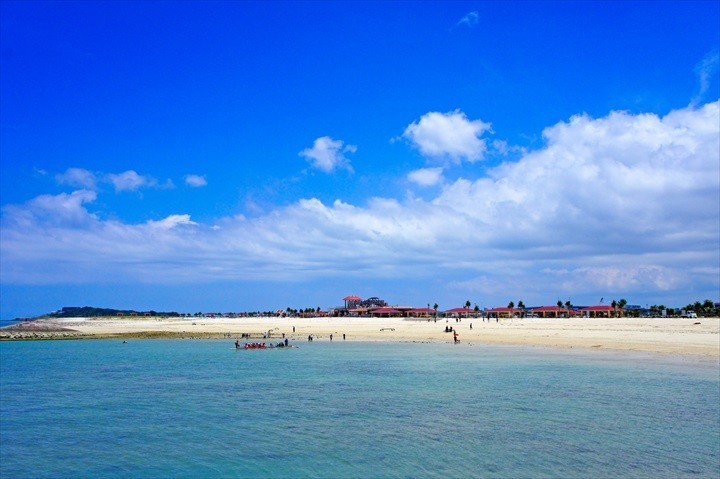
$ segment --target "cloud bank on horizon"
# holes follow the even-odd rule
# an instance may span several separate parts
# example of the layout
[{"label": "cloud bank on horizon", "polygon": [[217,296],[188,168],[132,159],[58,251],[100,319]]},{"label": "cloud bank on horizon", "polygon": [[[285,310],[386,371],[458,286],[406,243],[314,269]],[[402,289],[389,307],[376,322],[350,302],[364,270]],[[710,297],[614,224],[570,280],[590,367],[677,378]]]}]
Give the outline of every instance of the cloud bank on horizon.
[{"label": "cloud bank on horizon", "polygon": [[[353,276],[381,277],[398,280],[432,276],[445,278],[450,286],[474,294],[496,296],[508,291],[522,291],[526,296],[543,297],[543,283],[557,284],[553,292],[578,296],[615,292],[714,291],[719,287],[720,173],[720,101],[698,107],[677,109],[663,116],[615,111],[599,119],[580,114],[543,130],[544,146],[488,169],[487,175],[474,179],[443,177],[443,166],[409,172],[409,178],[420,186],[437,185],[432,198],[373,196],[364,204],[350,204],[339,199],[328,205],[311,196],[255,217],[229,216],[201,224],[182,212],[136,225],[104,216],[95,207],[104,193],[95,188],[99,181],[108,181],[119,191],[150,187],[157,183],[133,171],[99,176],[77,167],[56,175],[57,183],[80,188],[68,193],[38,196],[25,203],[3,206],[1,275],[6,283],[37,284],[128,281],[184,283],[253,278],[286,281]],[[490,124],[456,112],[430,112],[406,127],[404,137],[432,163],[482,160]],[[327,174],[340,167],[350,168],[342,152],[354,152],[356,148],[324,136],[301,154]],[[204,177],[189,174],[185,180],[191,186],[204,186]]]},{"label": "cloud bank on horizon", "polygon": [[55,2],[37,3],[0,1],[0,101],[0,320],[71,305],[180,310],[334,306],[344,295],[380,296],[392,303],[495,306],[521,300],[526,304],[595,303],[601,298],[627,299],[630,304],[682,305],[694,300],[720,300],[720,94],[718,49],[720,5],[715,2],[576,3],[558,2],[431,3],[289,2],[276,9],[268,2]]}]

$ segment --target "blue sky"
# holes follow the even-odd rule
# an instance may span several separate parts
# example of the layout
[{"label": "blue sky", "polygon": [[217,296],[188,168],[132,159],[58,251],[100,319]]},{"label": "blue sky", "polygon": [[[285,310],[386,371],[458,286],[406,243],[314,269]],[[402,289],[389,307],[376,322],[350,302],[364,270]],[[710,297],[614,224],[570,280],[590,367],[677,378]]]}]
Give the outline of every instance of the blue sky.
[{"label": "blue sky", "polygon": [[183,311],[233,311],[336,306],[348,294],[383,297],[392,304],[458,306],[468,300],[485,308],[523,300],[527,305],[553,304],[559,299],[582,305],[623,298],[632,304],[679,304],[720,297],[720,150],[719,89],[720,8],[718,2],[257,2],[1,2],[1,8],[0,208],[0,313],[2,319],[39,314],[70,305]]}]

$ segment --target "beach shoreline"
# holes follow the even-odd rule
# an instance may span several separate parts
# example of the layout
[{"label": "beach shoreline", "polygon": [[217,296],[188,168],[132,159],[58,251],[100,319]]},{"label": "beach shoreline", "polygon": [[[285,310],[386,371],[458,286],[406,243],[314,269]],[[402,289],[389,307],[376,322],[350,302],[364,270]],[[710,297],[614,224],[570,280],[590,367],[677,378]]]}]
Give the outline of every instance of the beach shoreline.
[{"label": "beach shoreline", "polygon": [[494,344],[647,352],[720,358],[720,318],[687,319],[683,318],[540,319],[534,318],[487,320],[480,318],[463,318],[459,321],[453,318],[425,319],[337,317],[299,318],[265,317],[215,318],[104,317],[100,318],[62,318],[40,319],[0,328],[0,340],[83,339],[117,338],[122,339],[198,338],[249,341],[263,338],[268,342],[285,337],[293,341],[307,341],[309,335],[319,341],[342,340],[358,341],[453,342],[453,333],[445,332],[447,326],[458,332],[461,343]]}]

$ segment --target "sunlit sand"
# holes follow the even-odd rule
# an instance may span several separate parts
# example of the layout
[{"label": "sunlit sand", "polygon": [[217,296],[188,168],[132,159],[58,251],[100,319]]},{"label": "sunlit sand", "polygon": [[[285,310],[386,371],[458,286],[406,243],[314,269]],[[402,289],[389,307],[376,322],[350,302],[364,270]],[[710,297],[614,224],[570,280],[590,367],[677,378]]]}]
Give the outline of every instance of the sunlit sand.
[{"label": "sunlit sand", "polygon": [[493,344],[526,345],[650,352],[720,357],[720,318],[676,319],[632,318],[608,319],[505,319],[484,321],[480,318],[464,318],[458,322],[452,318],[410,320],[398,318],[289,318],[269,317],[247,318],[179,318],[125,317],[121,318],[83,318],[43,319],[0,330],[0,339],[60,339],[105,337],[144,338],[223,338],[242,339],[243,333],[253,338],[280,339],[284,335],[292,341],[307,341],[308,336],[321,341],[344,341],[369,341],[382,341],[453,342],[453,334],[444,332],[447,325],[458,331],[461,344]]}]

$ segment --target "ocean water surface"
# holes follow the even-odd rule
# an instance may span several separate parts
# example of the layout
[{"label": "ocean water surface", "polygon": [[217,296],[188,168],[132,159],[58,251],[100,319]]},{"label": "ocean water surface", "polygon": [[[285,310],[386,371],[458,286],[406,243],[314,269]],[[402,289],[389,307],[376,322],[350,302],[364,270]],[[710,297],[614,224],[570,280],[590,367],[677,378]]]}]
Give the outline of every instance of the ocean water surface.
[{"label": "ocean water surface", "polygon": [[88,340],[0,342],[0,478],[44,477],[151,478],[163,477],[388,478],[422,477],[553,478],[629,477],[634,478],[718,478],[720,468],[720,381],[717,363],[637,354],[582,353],[535,348],[440,344],[342,342],[296,342],[299,347],[280,350],[235,350],[230,340]]}]

